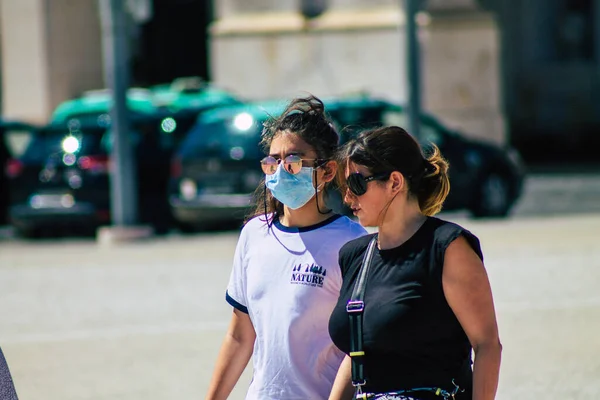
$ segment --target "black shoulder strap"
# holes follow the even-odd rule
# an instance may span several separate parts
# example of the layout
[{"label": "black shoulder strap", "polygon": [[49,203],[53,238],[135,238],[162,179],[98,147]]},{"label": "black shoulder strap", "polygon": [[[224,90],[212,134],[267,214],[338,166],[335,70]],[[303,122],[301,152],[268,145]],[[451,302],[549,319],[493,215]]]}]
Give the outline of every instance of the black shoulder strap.
[{"label": "black shoulder strap", "polygon": [[364,307],[364,296],[369,267],[371,263],[372,257],[377,241],[377,235],[375,235],[370,242],[362,262],[360,271],[350,299],[347,304],[346,308],[350,321],[350,350],[352,378],[352,384],[359,389],[366,383],[364,376],[363,330],[362,327]]}]

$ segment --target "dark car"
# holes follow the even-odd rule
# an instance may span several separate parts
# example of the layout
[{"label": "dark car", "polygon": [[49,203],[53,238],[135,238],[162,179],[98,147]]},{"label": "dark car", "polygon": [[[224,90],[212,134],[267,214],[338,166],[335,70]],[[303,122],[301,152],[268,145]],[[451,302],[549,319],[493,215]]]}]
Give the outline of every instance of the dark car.
[{"label": "dark car", "polygon": [[[263,122],[271,116],[277,116],[284,110],[285,102],[275,101],[248,104],[236,107],[228,107],[203,114],[181,144],[174,157],[170,187],[170,201],[175,220],[184,229],[242,219],[252,208],[252,195],[263,176],[258,162],[264,155],[257,146]],[[518,154],[513,150],[470,139],[447,128],[431,116],[423,115],[421,119],[421,141],[426,149],[429,143],[435,143],[450,162],[451,192],[444,206],[445,210],[468,209],[477,217],[497,217],[506,216],[521,193],[524,172]],[[398,125],[406,128],[407,117],[402,107],[387,101],[362,96],[324,100],[328,112],[339,129],[342,143],[365,129],[383,125]],[[344,210],[339,193],[331,192],[329,196],[329,206],[339,211]]]},{"label": "dark car", "polygon": [[174,218],[179,228],[184,231],[242,219],[249,210],[252,194],[263,177],[258,162],[263,157],[258,142],[263,123],[272,115],[282,112],[285,105],[264,102],[259,104],[247,104],[231,107],[225,107],[203,113],[177,149],[173,160],[169,187],[170,201]]},{"label": "dark car", "polygon": [[11,177],[18,167],[15,159],[20,156],[35,130],[34,126],[21,121],[11,121],[0,119],[0,164],[3,169],[0,173],[0,225],[5,225],[8,221],[8,209],[10,202],[10,194],[9,185]]},{"label": "dark car", "polygon": [[[521,195],[525,173],[524,166],[518,153],[515,149],[469,138],[462,134],[445,126],[431,115],[422,114],[419,140],[427,153],[432,143],[438,146],[443,156],[449,161],[451,189],[444,206],[444,211],[459,210],[469,210],[474,217],[506,217]],[[330,115],[343,126],[342,141],[366,128],[384,125],[395,125],[408,128],[408,116],[402,106],[383,100],[357,98],[334,102],[335,106],[330,108]]]},{"label": "dark car", "polygon": [[[113,138],[108,120],[100,118],[94,123],[83,123],[74,117],[65,124],[57,123],[41,128],[36,132],[22,155],[11,162],[12,170],[10,178],[11,205],[9,209],[10,222],[22,236],[33,236],[43,231],[91,232],[97,227],[111,222],[109,176],[111,151]],[[154,115],[137,119],[131,122],[130,138],[135,158],[139,222],[153,225],[157,233],[166,232],[172,223],[167,198],[170,159],[181,132],[189,129],[196,117]]]}]

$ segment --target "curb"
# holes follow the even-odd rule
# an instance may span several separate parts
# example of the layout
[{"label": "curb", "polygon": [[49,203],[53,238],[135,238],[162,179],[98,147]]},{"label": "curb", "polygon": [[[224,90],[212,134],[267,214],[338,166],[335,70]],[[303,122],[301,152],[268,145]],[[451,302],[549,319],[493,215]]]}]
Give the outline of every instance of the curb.
[{"label": "curb", "polygon": [[152,227],[148,226],[106,226],[98,228],[96,235],[96,240],[99,245],[109,245],[137,241],[149,238],[154,235],[154,231]]}]

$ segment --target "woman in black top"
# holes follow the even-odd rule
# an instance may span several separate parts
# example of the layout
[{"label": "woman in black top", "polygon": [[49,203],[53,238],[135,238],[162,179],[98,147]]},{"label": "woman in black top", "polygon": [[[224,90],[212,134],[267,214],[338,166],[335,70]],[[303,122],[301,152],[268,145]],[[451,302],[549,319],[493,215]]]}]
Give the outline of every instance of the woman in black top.
[{"label": "woman in black top", "polygon": [[[363,133],[346,144],[341,155],[346,186],[345,200],[351,207],[363,226],[378,227],[377,242],[366,280],[362,326],[363,330],[364,356],[360,356],[364,366],[365,385],[361,389],[365,393],[404,392],[405,398],[418,399],[441,399],[438,388],[450,393],[456,392],[455,399],[493,400],[497,389],[501,350],[492,296],[478,239],[471,233],[458,225],[433,217],[440,210],[449,190],[448,165],[434,145],[432,155],[426,158],[419,144],[404,130],[398,127],[383,127]],[[354,288],[368,244],[375,235],[369,235],[347,243],[340,251],[340,264],[344,279],[338,303],[330,318],[329,331],[334,342],[345,354],[350,354],[350,324],[346,306]],[[351,358],[347,356],[340,368],[330,399],[352,399]],[[476,357],[471,362],[471,349]]]}]

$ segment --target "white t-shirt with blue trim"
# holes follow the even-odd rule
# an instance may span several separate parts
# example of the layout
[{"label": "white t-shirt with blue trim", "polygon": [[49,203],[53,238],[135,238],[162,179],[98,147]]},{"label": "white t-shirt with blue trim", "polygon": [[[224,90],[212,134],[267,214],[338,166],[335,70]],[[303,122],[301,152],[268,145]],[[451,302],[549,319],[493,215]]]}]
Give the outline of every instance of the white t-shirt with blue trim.
[{"label": "white t-shirt with blue trim", "polygon": [[232,271],[225,299],[234,307],[249,314],[256,333],[253,357],[253,378],[246,396],[247,400],[309,400],[327,399],[344,355],[331,341],[328,331],[329,317],[337,301],[342,282],[341,270],[338,263],[339,249],[349,241],[367,233],[359,224],[344,216],[334,216],[319,224],[303,228],[288,228],[275,220],[270,229],[262,217],[257,217],[248,222],[242,230],[236,249]]}]

